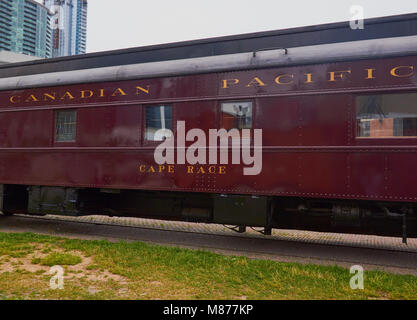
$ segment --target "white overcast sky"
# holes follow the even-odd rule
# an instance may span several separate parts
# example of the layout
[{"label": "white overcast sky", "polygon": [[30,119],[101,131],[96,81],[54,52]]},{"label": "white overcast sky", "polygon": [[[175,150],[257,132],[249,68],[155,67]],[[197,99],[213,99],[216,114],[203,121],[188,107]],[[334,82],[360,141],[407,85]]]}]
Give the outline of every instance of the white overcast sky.
[{"label": "white overcast sky", "polygon": [[334,22],[347,21],[351,19],[350,7],[354,5],[361,5],[364,9],[365,17],[376,17],[417,12],[417,0],[243,0],[88,0],[87,52],[93,52],[164,43],[254,32],[264,31]]}]

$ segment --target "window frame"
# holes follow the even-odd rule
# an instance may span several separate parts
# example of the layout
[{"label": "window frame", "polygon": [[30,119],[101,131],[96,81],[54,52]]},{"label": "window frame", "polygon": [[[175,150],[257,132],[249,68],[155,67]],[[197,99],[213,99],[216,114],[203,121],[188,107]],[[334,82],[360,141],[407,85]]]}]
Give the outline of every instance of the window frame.
[{"label": "window frame", "polygon": [[357,116],[358,110],[358,106],[357,102],[359,96],[365,96],[399,94],[417,94],[417,90],[411,90],[406,90],[379,91],[368,91],[356,93],[352,95],[352,105],[353,103],[352,112],[352,133],[354,140],[357,145],[403,145],[417,145],[417,136],[404,136],[382,137],[381,138],[375,137],[362,137],[358,136]]},{"label": "window frame", "polygon": [[174,104],[170,103],[161,103],[159,104],[150,104],[142,105],[142,131],[141,129],[142,135],[142,145],[146,147],[147,146],[154,146],[159,145],[164,142],[162,141],[149,140],[148,141],[146,131],[147,133],[146,116],[146,111],[148,107],[171,107],[171,132],[172,130],[174,137],[176,133],[176,128],[174,128],[175,119],[174,112],[175,108]]},{"label": "window frame", "polygon": [[[53,110],[54,115],[53,116],[54,121],[53,124],[53,145],[56,146],[74,146],[76,145],[78,140],[79,126],[79,110],[77,109],[71,108],[73,109],[66,108],[62,108],[64,109],[57,109]],[[57,127],[58,113],[61,112],[68,112],[70,111],[75,112],[75,136],[74,140],[66,141],[58,141],[57,138]]]},{"label": "window frame", "polygon": [[[225,99],[219,100],[217,101],[218,105],[218,106],[215,111],[216,112],[215,116],[216,118],[217,128],[218,130],[223,129],[230,131],[225,128],[223,128],[222,123],[222,107],[224,103],[234,103],[251,102],[252,104],[252,127],[249,129],[245,129],[251,131],[251,135],[252,137],[250,142],[250,146],[253,147],[254,145],[253,133],[256,128],[256,123],[257,125],[256,118],[256,114],[257,106],[258,102],[257,99],[251,98],[249,99],[231,99],[229,100]],[[228,144],[230,149],[232,146],[232,142],[229,138]],[[242,131],[243,129],[240,130],[236,128],[235,129],[239,130],[242,140]]]},{"label": "window frame", "polygon": [[[222,120],[222,112],[223,104],[244,103],[249,103],[249,101],[252,105],[252,124],[251,128],[247,128],[250,130],[254,130],[255,128],[256,105],[256,100],[254,99],[236,99],[232,100],[223,100],[219,101],[219,105],[217,109],[217,117],[218,129],[225,129],[229,131],[232,129],[227,129],[223,127]],[[231,128],[236,129],[240,131],[244,129]]]}]

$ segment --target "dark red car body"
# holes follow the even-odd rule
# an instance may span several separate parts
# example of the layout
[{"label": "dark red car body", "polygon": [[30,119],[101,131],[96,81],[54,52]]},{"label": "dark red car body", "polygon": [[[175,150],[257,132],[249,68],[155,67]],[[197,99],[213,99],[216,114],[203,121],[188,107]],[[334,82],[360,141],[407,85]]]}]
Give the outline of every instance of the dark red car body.
[{"label": "dark red car body", "polygon": [[[356,137],[356,96],[383,92],[390,93],[417,90],[417,73],[411,72],[417,65],[417,57],[407,57],[261,70],[106,83],[0,92],[0,184],[9,184],[122,189],[154,190],[327,198],[416,202],[417,198],[417,138],[397,139],[369,139]],[[174,173],[158,168],[153,157],[156,142],[147,142],[144,138],[144,107],[158,104],[173,105],[173,123],[185,120],[187,129],[200,128],[206,131],[213,128],[220,128],[220,102],[243,100],[254,102],[253,128],[263,129],[263,170],[259,176],[243,176],[240,165],[227,165],[225,173],[187,174],[187,165],[175,165]],[[77,109],[77,142],[54,143],[54,109]],[[397,76],[391,75],[392,69],[398,67]],[[331,72],[335,72],[335,81],[330,81]],[[282,84],[275,82],[279,75],[288,75],[279,79]],[[153,172],[148,166],[154,166],[157,172]],[[368,73],[373,68],[371,80]],[[138,85],[146,91],[137,90]],[[140,170],[142,164],[147,168]],[[44,95],[53,95],[55,99]]]}]

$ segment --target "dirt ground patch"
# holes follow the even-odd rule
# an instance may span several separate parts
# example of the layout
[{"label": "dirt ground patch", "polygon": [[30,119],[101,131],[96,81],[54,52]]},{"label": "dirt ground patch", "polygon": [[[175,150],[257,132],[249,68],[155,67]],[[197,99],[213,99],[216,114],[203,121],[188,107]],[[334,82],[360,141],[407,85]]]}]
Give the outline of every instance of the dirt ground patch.
[{"label": "dirt ground patch", "polygon": [[[0,275],[7,273],[13,273],[17,272],[22,273],[28,273],[33,274],[34,277],[48,276],[52,277],[53,274],[50,274],[51,267],[46,265],[42,265],[40,261],[52,254],[64,254],[79,257],[82,261],[74,265],[62,265],[64,272],[64,281],[82,280],[95,285],[91,285],[87,288],[91,294],[95,294],[101,290],[95,288],[101,284],[105,284],[109,281],[113,281],[122,286],[126,285],[127,279],[119,275],[114,274],[96,265],[95,265],[93,257],[87,257],[82,252],[73,250],[69,251],[63,249],[42,244],[37,244],[35,249],[30,253],[22,257],[11,257],[6,255],[0,256]],[[124,292],[122,287],[121,292]]]}]

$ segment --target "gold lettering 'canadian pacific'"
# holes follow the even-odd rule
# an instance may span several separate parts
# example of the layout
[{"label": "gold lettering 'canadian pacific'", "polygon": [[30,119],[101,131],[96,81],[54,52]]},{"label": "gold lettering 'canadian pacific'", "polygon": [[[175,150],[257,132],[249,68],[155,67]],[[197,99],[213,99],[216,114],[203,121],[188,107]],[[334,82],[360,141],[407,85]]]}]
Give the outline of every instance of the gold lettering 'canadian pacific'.
[{"label": "gold lettering 'canadian pacific'", "polygon": [[[314,84],[320,81],[330,85],[340,83],[349,80],[351,84],[353,79],[361,79],[369,81],[373,81],[383,76],[398,80],[410,78],[416,76],[415,70],[415,66],[405,64],[390,67],[383,71],[371,66],[365,67],[359,70],[354,70],[350,67],[346,67],[327,71],[323,75],[312,71],[306,72],[299,70],[293,73],[289,72],[276,73],[271,79],[266,79],[262,76],[256,75],[248,79],[241,79],[237,76],[232,77],[220,80],[220,89],[229,89],[243,87],[248,89],[253,88],[295,88],[296,84],[308,86]],[[87,101],[99,98],[121,99],[125,97],[135,97],[133,96],[145,97],[149,96],[151,92],[151,86],[142,84],[130,86],[111,88],[83,88],[82,90],[68,89],[64,92],[63,91],[57,92],[53,88],[43,92],[37,91],[29,91],[9,96],[9,101],[12,105],[21,104],[70,102]]]},{"label": "gold lettering 'canadian pacific'", "polygon": [[[240,130],[234,129],[228,131],[224,129],[210,129],[208,138],[204,130],[198,129],[193,129],[185,132],[185,121],[177,121],[176,137],[171,130],[163,129],[159,131],[155,134],[166,138],[155,150],[154,155],[154,160],[159,166],[180,165],[187,165],[190,173],[199,173],[214,172],[218,170],[219,174],[224,174],[225,170],[223,166],[215,167],[220,161],[220,165],[228,165],[231,157],[231,165],[244,165],[243,174],[247,176],[252,175],[259,175],[262,171],[262,129],[254,129],[256,130],[244,129]],[[186,142],[193,143],[186,148]],[[228,145],[231,140],[231,151]],[[197,168],[200,172],[193,171]],[[211,165],[205,169],[205,165]]]}]

